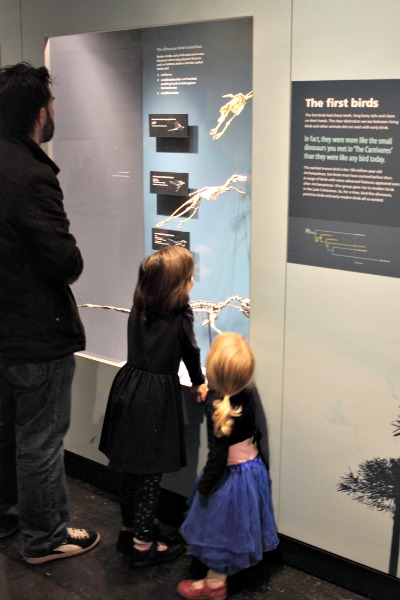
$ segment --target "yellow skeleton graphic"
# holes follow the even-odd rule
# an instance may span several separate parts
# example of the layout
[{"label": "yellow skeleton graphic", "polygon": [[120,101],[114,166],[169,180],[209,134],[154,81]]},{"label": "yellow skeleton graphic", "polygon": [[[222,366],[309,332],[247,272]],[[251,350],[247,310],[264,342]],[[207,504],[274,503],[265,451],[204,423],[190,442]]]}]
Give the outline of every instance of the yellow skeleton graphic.
[{"label": "yellow skeleton graphic", "polygon": [[[253,97],[253,91],[250,91],[246,94],[240,93],[234,94],[227,94],[221,97],[226,98],[232,98],[227,103],[220,108],[220,116],[218,119],[216,127],[210,130],[210,134],[213,140],[217,140],[222,136],[233,120],[237,116],[241,113],[247,101]],[[226,120],[230,112],[232,114],[231,118],[225,123],[224,127],[220,132],[219,129]]]}]

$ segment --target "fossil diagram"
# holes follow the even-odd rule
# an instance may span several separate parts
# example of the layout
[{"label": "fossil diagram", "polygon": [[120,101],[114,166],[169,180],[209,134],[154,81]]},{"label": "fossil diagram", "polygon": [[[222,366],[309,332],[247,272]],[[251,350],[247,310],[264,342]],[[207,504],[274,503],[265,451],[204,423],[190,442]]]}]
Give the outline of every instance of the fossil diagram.
[{"label": "fossil diagram", "polygon": [[[249,319],[250,313],[250,299],[235,295],[237,296],[231,296],[223,301],[217,302],[202,300],[188,302],[195,314],[204,315],[204,318],[201,323],[203,326],[208,325],[215,331],[218,333],[223,333],[215,325],[221,311],[227,307],[231,307],[237,310]],[[79,308],[92,308],[110,310],[129,314],[131,309],[87,303],[78,305]]]},{"label": "fossil diagram", "polygon": [[[221,138],[231,123],[243,110],[248,100],[253,98],[253,92],[252,90],[245,94],[241,93],[224,95],[223,98],[229,98],[231,99],[219,109],[220,115],[218,119],[216,127],[212,128],[209,133],[214,141]],[[232,116],[227,120],[227,119],[231,112]]]},{"label": "fossil diagram", "polygon": [[186,218],[182,219],[178,222],[177,227],[181,227],[188,221],[193,218],[200,208],[201,199],[216,201],[220,195],[231,191],[235,191],[244,196],[247,196],[246,192],[231,184],[235,183],[247,181],[247,176],[235,174],[227,179],[225,183],[219,186],[205,186],[189,194],[188,199],[182,204],[169,216],[155,225],[156,229],[162,227],[171,220],[189,215]]}]

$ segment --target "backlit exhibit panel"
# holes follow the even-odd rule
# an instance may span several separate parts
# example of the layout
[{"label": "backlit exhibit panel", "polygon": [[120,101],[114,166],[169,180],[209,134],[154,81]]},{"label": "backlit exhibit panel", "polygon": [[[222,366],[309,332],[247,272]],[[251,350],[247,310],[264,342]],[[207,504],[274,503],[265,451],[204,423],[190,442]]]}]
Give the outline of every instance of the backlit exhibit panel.
[{"label": "backlit exhibit panel", "polygon": [[[107,305],[130,308],[139,263],[143,256],[142,125],[141,114],[142,96],[141,73],[142,69],[140,35],[138,31],[92,33],[51,38],[49,43],[50,69],[54,79],[53,91],[55,98],[56,127],[53,145],[53,157],[61,169],[59,177],[65,198],[65,207],[84,260],[84,271],[72,288],[78,304]],[[114,311],[83,308],[80,312],[86,331],[88,353],[99,358],[118,362],[126,360],[126,333],[127,315]]]},{"label": "backlit exhibit panel", "polygon": [[[57,124],[53,145],[54,160],[61,166],[60,181],[65,194],[65,206],[85,261],[85,270],[73,289],[87,334],[87,352],[93,356],[117,362],[126,360],[126,312],[98,310],[93,307],[130,308],[139,264],[144,256],[168,244],[178,244],[189,248],[195,259],[195,284],[190,299],[196,303],[196,332],[204,360],[216,330],[233,330],[248,335],[251,180],[252,74],[252,18],[244,18],[135,30],[91,33],[51,38],[49,45],[49,66],[55,81]],[[240,297],[247,307],[245,312],[228,299]],[[218,328],[211,327],[210,309],[213,323],[218,318]]]},{"label": "backlit exhibit panel", "polygon": [[[196,282],[191,294],[191,300],[216,305],[234,296],[249,299],[250,216],[251,206],[252,80],[252,19],[244,18],[147,29],[142,31],[143,65],[143,159],[145,254],[165,243],[188,245],[190,236],[190,248],[196,259]],[[249,322],[247,316],[228,301],[224,310],[218,310],[218,329],[239,331],[247,336]],[[155,194],[153,178],[148,188],[149,174],[163,172],[176,174],[168,187],[175,186],[185,179],[178,174],[187,173],[188,193],[178,197],[179,191],[166,190],[166,180],[157,183],[165,188]],[[196,314],[196,332],[204,359],[216,331],[203,324],[208,313]]]}]

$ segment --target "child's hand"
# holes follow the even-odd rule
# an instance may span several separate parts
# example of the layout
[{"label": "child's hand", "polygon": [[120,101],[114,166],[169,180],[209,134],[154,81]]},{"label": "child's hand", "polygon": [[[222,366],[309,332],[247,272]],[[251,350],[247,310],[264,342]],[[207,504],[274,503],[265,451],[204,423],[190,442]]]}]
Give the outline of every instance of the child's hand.
[{"label": "child's hand", "polygon": [[205,401],[208,390],[208,387],[206,383],[196,386],[192,386],[190,390],[190,394],[193,400],[194,400],[199,403]]}]

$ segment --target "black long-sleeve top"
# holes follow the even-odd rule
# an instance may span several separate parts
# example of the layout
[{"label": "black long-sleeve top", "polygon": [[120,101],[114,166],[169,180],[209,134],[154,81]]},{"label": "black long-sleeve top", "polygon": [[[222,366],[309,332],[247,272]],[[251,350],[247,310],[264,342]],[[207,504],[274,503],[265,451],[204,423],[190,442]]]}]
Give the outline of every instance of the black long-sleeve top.
[{"label": "black long-sleeve top", "polygon": [[199,492],[204,495],[210,494],[214,486],[218,480],[224,473],[227,466],[228,455],[230,446],[243,441],[249,438],[253,438],[258,444],[260,437],[259,429],[257,425],[257,417],[259,397],[255,386],[244,390],[230,399],[231,405],[235,408],[242,406],[242,411],[239,416],[234,418],[234,425],[230,435],[217,438],[213,432],[214,424],[212,417],[215,411],[213,405],[213,401],[222,397],[214,392],[209,392],[205,404],[205,410],[207,421],[208,445],[208,455],[206,464],[204,468],[202,476],[197,487]]}]

